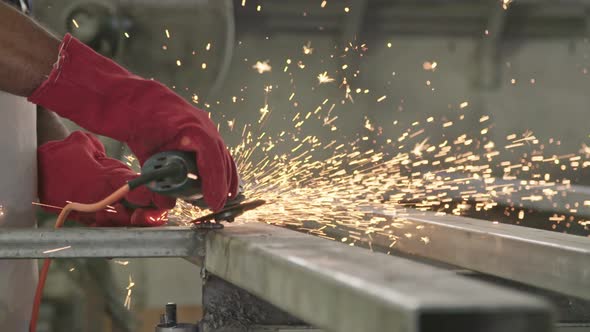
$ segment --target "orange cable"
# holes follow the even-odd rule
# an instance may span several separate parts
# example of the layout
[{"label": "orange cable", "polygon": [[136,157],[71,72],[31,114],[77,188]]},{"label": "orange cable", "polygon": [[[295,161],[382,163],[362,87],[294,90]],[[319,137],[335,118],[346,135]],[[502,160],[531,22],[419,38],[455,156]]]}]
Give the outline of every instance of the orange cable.
[{"label": "orange cable", "polygon": [[[74,211],[90,213],[100,211],[108,206],[117,202],[124,198],[130,190],[130,186],[125,184],[106,198],[98,202],[90,204],[74,203],[70,203],[65,206],[60,213],[55,224],[55,228],[61,228],[64,224],[70,212]],[[29,332],[36,332],[36,329],[43,290],[51,263],[51,258],[46,258],[45,260],[39,276],[39,281],[36,289],[29,328]]]}]

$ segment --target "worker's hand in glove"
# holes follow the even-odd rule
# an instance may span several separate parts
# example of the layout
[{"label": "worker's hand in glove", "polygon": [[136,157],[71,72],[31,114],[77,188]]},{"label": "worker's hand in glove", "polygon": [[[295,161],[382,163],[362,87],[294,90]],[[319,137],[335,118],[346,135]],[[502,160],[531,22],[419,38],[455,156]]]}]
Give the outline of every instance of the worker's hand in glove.
[{"label": "worker's hand in glove", "polygon": [[228,198],[235,197],[238,189],[238,176],[235,164],[214,124],[206,112],[197,109],[160,83],[133,75],[112,61],[98,54],[71,36],[67,34],[62,43],[58,60],[47,80],[29,97],[30,101],[43,106],[93,132],[126,142],[142,163],[156,152],[175,150],[195,152],[205,201],[212,210],[220,210]]},{"label": "worker's hand in glove", "polygon": [[[107,158],[103,144],[93,135],[77,131],[73,133],[67,138],[61,141],[53,141],[45,144],[38,148],[39,185],[39,194],[41,203],[58,207],[66,206],[67,202],[92,203],[102,200],[130,180],[139,176],[119,160]],[[154,206],[155,209],[142,209],[132,210],[118,203],[110,208],[94,213],[71,213],[70,218],[92,226],[159,226],[166,222],[167,210],[173,208],[175,203],[173,199],[154,194],[142,185],[128,194],[125,200],[133,205],[140,206]],[[59,212],[51,207],[48,211]]]}]

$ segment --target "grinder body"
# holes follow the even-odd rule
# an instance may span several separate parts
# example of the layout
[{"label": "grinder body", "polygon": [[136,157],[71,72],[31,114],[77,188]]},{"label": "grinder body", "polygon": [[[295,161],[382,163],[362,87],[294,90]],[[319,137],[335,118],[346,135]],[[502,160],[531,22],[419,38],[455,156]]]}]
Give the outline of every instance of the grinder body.
[{"label": "grinder body", "polygon": [[182,199],[194,205],[201,206],[204,204],[200,180],[196,163],[196,157],[194,153],[181,151],[168,151],[155,154],[146,161],[142,168],[142,174],[149,174],[165,168],[173,169],[170,175],[156,178],[146,185],[153,192],[163,195]]}]

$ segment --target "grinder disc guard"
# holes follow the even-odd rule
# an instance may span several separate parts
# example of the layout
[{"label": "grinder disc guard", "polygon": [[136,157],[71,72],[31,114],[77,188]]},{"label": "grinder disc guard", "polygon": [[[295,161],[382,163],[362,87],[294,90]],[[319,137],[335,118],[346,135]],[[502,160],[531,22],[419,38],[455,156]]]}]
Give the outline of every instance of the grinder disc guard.
[{"label": "grinder disc guard", "polygon": [[220,211],[202,216],[192,221],[195,227],[201,229],[219,229],[223,228],[222,221],[233,222],[235,218],[241,215],[247,211],[252,210],[261,206],[267,202],[263,200],[252,200],[254,201],[245,202],[227,206]]}]

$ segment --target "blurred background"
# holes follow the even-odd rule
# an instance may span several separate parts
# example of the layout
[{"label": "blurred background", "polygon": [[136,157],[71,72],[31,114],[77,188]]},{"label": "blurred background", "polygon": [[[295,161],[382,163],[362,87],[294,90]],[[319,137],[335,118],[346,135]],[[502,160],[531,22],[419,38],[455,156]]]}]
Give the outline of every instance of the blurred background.
[{"label": "blurred background", "polygon": [[[388,144],[386,138],[402,136],[411,126],[424,126],[427,135],[407,138],[408,146],[428,140],[437,144],[452,136],[475,135],[486,129],[486,141],[505,147],[518,138],[534,137],[543,147],[544,155],[590,155],[586,117],[589,103],[590,1],[498,0],[302,0],[292,1],[270,0],[34,0],[33,15],[58,36],[70,32],[102,54],[112,58],[139,75],[160,80],[200,108],[210,112],[230,146],[235,146],[244,140],[245,127],[278,138],[295,117],[321,108],[328,116],[299,130],[302,138],[309,134],[324,140],[353,141],[367,149]],[[171,301],[179,303],[181,320],[196,321],[200,314],[200,279],[197,267],[179,259],[137,260],[59,260],[50,274],[44,304],[45,331],[63,331],[59,324],[66,323],[77,331],[152,331],[164,303]],[[550,164],[540,171],[552,177],[569,178],[574,185],[590,184],[582,166]],[[124,160],[129,152],[117,142],[105,139],[110,155]],[[502,149],[505,159],[517,163],[530,151]],[[284,144],[276,148],[286,153],[298,144]],[[586,226],[574,225],[580,235],[588,235]]]}]

